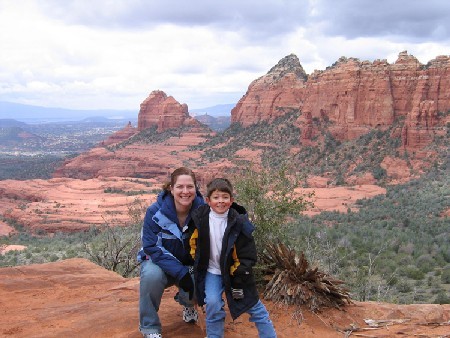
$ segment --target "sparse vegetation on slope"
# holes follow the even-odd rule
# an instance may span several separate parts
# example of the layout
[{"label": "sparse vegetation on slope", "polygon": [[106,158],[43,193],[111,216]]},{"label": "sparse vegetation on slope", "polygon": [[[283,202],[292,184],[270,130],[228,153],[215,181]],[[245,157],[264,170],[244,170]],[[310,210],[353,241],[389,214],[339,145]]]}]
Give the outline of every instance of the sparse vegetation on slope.
[{"label": "sparse vegetation on slope", "polygon": [[26,155],[0,155],[0,180],[11,179],[19,180],[40,179],[50,179],[55,169],[63,163],[64,159],[62,156],[54,155],[24,156]]},{"label": "sparse vegetation on slope", "polygon": [[293,223],[290,233],[291,240],[299,250],[305,250],[309,259],[347,282],[351,289],[353,298],[360,300],[374,300],[404,303],[427,303],[444,300],[439,295],[449,292],[450,286],[448,278],[450,266],[450,244],[448,240],[450,232],[450,221],[448,215],[450,207],[450,177],[447,165],[443,165],[438,169],[434,170],[419,179],[398,186],[388,186],[386,195],[381,195],[369,200],[359,200],[359,212],[349,212],[345,214],[334,212],[325,212],[313,217],[302,217]]},{"label": "sparse vegetation on slope", "polygon": [[[290,156],[289,152],[292,146],[299,146],[299,140],[300,130],[295,124],[295,120],[299,117],[298,112],[291,112],[270,122],[264,121],[244,128],[238,123],[232,124],[229,128],[205,142],[199,145],[190,147],[188,150],[204,150],[202,158],[208,163],[224,158],[233,160],[237,151],[244,148],[252,150],[262,150],[263,153],[262,158],[264,164],[272,168],[277,168],[280,163],[280,159],[288,159]],[[250,164],[254,159],[249,158],[246,163]]]}]

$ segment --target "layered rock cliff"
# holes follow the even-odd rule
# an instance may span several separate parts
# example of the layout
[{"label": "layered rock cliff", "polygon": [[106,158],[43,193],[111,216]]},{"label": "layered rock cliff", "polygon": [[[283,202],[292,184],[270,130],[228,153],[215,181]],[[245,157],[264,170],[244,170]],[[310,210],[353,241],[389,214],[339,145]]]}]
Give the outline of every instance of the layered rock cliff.
[{"label": "layered rock cliff", "polygon": [[395,64],[390,64],[385,60],[363,61],[353,58],[342,57],[334,64],[323,71],[316,71],[307,77],[297,57],[291,54],[283,59],[265,75],[251,83],[247,92],[232,111],[232,122],[238,122],[246,126],[265,120],[269,121],[283,113],[297,109],[303,113],[298,122],[302,129],[301,139],[307,141],[314,135],[312,119],[326,120],[331,122],[330,130],[335,137],[342,140],[354,139],[368,132],[374,128],[385,128],[398,119],[405,119],[402,132],[403,147],[420,148],[427,144],[437,134],[444,134],[443,127],[449,120],[447,112],[450,108],[450,56],[439,56],[424,66],[416,58],[405,51],[400,53]]}]

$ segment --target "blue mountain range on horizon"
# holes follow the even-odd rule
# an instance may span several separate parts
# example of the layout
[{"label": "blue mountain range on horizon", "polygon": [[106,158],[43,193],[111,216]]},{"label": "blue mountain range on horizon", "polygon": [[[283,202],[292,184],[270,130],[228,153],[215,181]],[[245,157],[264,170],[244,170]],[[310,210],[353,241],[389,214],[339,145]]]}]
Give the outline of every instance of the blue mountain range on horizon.
[{"label": "blue mountain range on horizon", "polygon": [[[30,123],[55,122],[62,121],[77,121],[89,118],[98,118],[132,120],[137,120],[139,111],[135,110],[117,109],[105,109],[81,110],[52,107],[46,107],[30,105],[25,104],[0,101],[0,119],[12,119],[23,122]],[[210,107],[189,110],[192,116],[207,114],[213,116],[230,116],[231,110],[236,104],[223,104]]]}]

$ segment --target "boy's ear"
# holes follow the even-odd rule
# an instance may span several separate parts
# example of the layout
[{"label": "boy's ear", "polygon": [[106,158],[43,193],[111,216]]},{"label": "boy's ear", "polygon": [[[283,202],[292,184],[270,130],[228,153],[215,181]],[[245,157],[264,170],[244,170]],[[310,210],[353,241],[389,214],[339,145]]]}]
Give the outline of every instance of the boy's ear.
[{"label": "boy's ear", "polygon": [[209,197],[206,197],[205,200],[208,205],[210,205],[210,201]]}]

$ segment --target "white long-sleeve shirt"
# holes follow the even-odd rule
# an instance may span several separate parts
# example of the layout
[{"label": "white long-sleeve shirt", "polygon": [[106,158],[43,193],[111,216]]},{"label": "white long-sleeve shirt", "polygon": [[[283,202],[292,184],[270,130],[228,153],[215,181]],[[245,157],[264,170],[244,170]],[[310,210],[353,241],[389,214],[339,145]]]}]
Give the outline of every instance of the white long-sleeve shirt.
[{"label": "white long-sleeve shirt", "polygon": [[222,214],[218,214],[212,210],[210,210],[209,217],[209,221],[210,235],[209,233],[210,241],[210,252],[209,263],[207,271],[213,274],[221,275],[220,262],[220,257],[222,248],[222,244],[225,230],[227,226],[228,211]]}]

